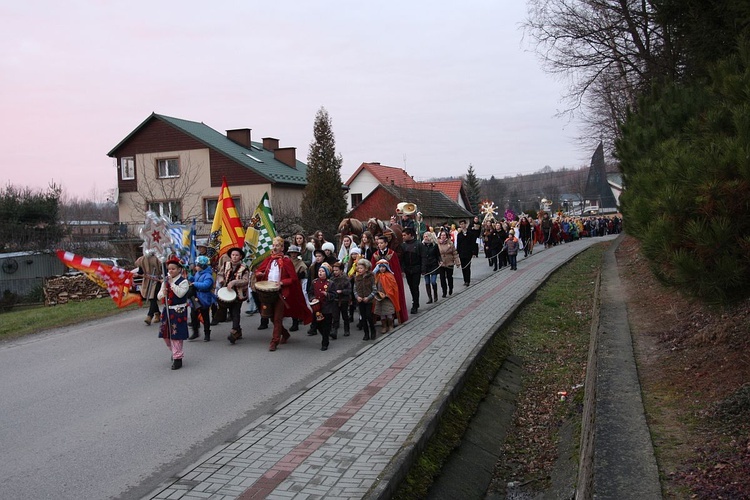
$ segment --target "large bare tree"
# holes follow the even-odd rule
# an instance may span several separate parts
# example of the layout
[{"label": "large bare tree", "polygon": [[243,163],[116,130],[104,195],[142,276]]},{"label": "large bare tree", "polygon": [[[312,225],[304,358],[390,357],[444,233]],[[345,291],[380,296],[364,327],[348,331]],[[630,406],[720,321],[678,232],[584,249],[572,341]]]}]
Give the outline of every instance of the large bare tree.
[{"label": "large bare tree", "polygon": [[656,3],[652,0],[528,0],[528,17],[524,25],[525,32],[533,42],[547,72],[564,75],[570,85],[564,98],[569,106],[562,113],[577,113],[587,125],[582,141],[590,147],[602,140],[610,151],[618,132],[618,125],[624,118],[628,107],[634,107],[638,96],[654,79],[666,76],[673,77],[677,69],[669,34],[658,21]]}]

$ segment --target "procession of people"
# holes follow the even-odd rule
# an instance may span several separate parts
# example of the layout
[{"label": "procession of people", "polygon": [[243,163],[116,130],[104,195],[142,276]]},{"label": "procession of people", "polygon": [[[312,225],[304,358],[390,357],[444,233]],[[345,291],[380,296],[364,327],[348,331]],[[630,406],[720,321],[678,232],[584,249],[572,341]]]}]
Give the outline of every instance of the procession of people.
[{"label": "procession of people", "polygon": [[[254,267],[246,260],[245,248],[231,247],[221,255],[206,256],[206,243],[199,242],[199,254],[190,267],[172,255],[163,265],[152,255],[145,254],[136,262],[145,278],[140,292],[149,303],[145,324],[159,323],[159,335],[170,350],[173,371],[183,366],[184,342],[201,339],[201,329],[204,343],[211,341],[212,328],[229,321],[227,341],[232,346],[243,338],[242,321],[250,321],[259,312],[258,332],[272,327],[268,350],[274,352],[287,343],[302,324],[310,326],[307,336],[321,335],[321,351],[327,351],[340,334],[347,338],[355,329],[363,333],[362,341],[376,340],[378,323],[381,335],[389,334],[409,320],[409,314],[418,315],[422,303],[419,283],[424,282],[427,300],[423,304],[436,304],[454,293],[454,270],[460,269],[464,287],[471,286],[471,265],[482,249],[493,272],[507,267],[516,272],[520,252],[525,259],[532,255],[535,244],[550,248],[578,238],[608,234],[621,231],[621,218],[569,217],[541,212],[536,218],[528,216],[496,219],[493,214],[461,220],[433,227],[417,224],[407,216],[391,219],[402,239],[394,248],[393,232],[385,231],[375,237],[369,229],[359,234],[337,234],[338,247],[319,230],[308,238],[302,233],[273,238],[270,254]],[[411,303],[407,304],[405,288],[410,291]],[[288,329],[284,323],[288,317],[291,321]]]}]

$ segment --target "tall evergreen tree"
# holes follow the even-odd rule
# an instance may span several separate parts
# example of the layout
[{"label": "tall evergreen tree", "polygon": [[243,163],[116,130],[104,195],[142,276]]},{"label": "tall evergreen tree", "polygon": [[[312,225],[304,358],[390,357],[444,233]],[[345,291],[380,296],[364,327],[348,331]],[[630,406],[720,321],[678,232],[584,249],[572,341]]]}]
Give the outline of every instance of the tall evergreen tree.
[{"label": "tall evergreen tree", "polygon": [[314,139],[310,146],[307,167],[307,185],[304,191],[301,206],[302,215],[306,229],[310,232],[317,230],[322,230],[328,240],[332,240],[339,223],[346,215],[346,203],[345,194],[342,188],[341,169],[343,161],[341,155],[336,153],[334,135],[332,129],[332,121],[326,109],[322,106],[317,112],[314,125]]},{"label": "tall evergreen tree", "polygon": [[750,251],[750,166],[746,147],[750,142],[750,108],[746,103],[750,91],[750,43],[744,43],[739,53],[721,62],[710,71],[711,77],[708,85],[666,85],[641,102],[638,113],[630,116],[623,128],[623,137],[616,145],[626,187],[620,199],[629,231],[642,241],[644,254],[648,257],[657,276],[680,290],[712,303],[724,303],[749,297],[748,283],[750,272],[747,256]]},{"label": "tall evergreen tree", "polygon": [[479,213],[481,201],[481,188],[479,180],[476,176],[472,165],[470,164],[466,175],[465,182],[468,199],[471,206],[467,208],[471,213],[477,214]]}]

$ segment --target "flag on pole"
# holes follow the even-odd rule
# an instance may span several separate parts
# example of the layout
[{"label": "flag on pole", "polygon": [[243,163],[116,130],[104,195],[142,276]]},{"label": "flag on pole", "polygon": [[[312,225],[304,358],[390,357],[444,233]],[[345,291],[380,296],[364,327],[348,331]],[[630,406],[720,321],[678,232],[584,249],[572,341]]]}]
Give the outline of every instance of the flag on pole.
[{"label": "flag on pole", "polygon": [[197,257],[196,232],[196,222],[195,218],[193,218],[191,227],[189,232],[187,235],[187,242],[184,242],[189,249],[189,263],[191,266],[195,264],[195,261]]},{"label": "flag on pole", "polygon": [[169,224],[168,229],[168,233],[170,237],[175,254],[179,257],[183,257],[186,252],[186,248],[184,244],[186,230],[184,225],[174,224]]},{"label": "flag on pole", "polygon": [[132,271],[114,266],[110,266],[102,263],[61,250],[57,250],[56,254],[61,261],[67,266],[81,271],[85,273],[87,277],[100,286],[107,289],[110,296],[120,308],[136,303],[140,306],[142,302],[141,294],[129,292],[133,284],[133,275]]},{"label": "flag on pole", "polygon": [[208,245],[216,250],[218,257],[227,252],[230,248],[237,247],[242,248],[245,235],[244,229],[227,184],[224,178],[216,209],[209,238]]},{"label": "flag on pole", "polygon": [[245,261],[250,263],[252,269],[270,254],[272,249],[272,240],[277,235],[269,198],[266,191],[254,212],[252,217],[251,222],[246,231],[244,245],[246,256]]}]

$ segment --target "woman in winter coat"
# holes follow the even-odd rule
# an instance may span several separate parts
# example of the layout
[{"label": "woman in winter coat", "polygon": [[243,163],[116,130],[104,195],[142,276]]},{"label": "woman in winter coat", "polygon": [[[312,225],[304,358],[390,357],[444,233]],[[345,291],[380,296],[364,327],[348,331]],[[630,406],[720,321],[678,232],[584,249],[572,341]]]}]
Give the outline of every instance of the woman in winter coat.
[{"label": "woman in winter coat", "polygon": [[439,271],[442,294],[443,299],[448,295],[452,295],[453,289],[453,268],[461,266],[459,255],[452,241],[446,233],[441,231],[438,241],[438,247],[440,255],[440,266]]}]

